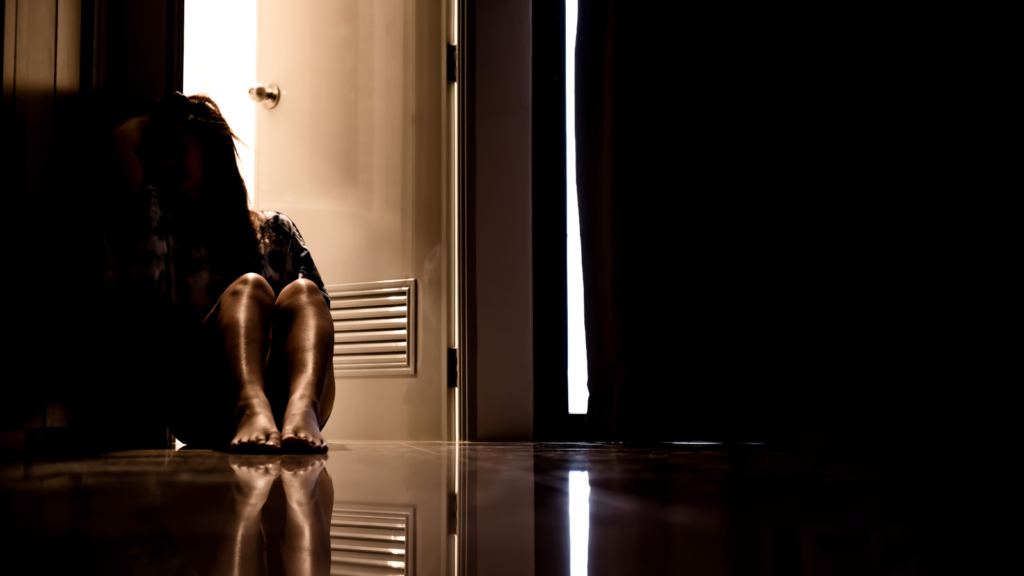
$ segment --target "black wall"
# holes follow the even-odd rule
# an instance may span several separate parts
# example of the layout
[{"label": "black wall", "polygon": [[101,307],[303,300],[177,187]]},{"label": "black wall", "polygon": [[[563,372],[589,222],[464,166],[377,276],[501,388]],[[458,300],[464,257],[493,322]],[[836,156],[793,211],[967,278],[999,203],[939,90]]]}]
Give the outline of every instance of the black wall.
[{"label": "black wall", "polygon": [[997,367],[1010,352],[1010,340],[998,335],[1005,324],[1009,229],[1004,222],[1009,151],[1002,136],[1010,116],[1007,76],[996,63],[1009,49],[990,16],[903,7],[846,12],[839,10],[651,10],[612,1],[614,86],[618,133],[613,157],[623,241],[615,247],[625,257],[623,311],[631,379],[621,401],[625,438],[691,440],[700,438],[833,444],[873,438],[946,438],[996,417],[998,396],[1007,382]]},{"label": "black wall", "polygon": [[5,293],[10,358],[1,388],[3,396],[0,426],[4,449],[20,450],[60,436],[60,445],[88,423],[125,417],[127,429],[136,430],[129,442],[165,437],[164,430],[145,425],[152,420],[145,406],[133,406],[129,395],[115,411],[128,410],[125,416],[96,415],[96,404],[110,405],[109,390],[104,388],[111,362],[123,362],[123,352],[109,347],[101,302],[103,247],[99,217],[108,155],[105,136],[125,116],[142,112],[148,103],[181,86],[183,0],[133,2],[126,0],[7,0],[4,15],[4,84],[2,182],[8,215],[9,263]]}]

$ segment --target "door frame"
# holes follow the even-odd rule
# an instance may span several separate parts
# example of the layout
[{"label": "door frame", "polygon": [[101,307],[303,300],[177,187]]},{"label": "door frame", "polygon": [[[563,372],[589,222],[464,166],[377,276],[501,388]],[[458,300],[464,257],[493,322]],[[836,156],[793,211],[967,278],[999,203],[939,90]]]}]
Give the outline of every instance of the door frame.
[{"label": "door frame", "polygon": [[[531,95],[530,194],[532,322],[532,439],[546,441],[577,441],[585,439],[585,415],[568,414],[568,348],[566,254],[565,53],[565,3],[531,0],[531,54],[530,69]],[[459,441],[478,441],[477,320],[477,170],[476,161],[477,139],[477,0],[451,0],[456,6],[458,56],[456,150],[456,225],[453,241],[456,262],[454,287],[455,329],[458,353],[456,408]],[[485,66],[502,65],[488,60]]]},{"label": "door frame", "polygon": [[455,383],[452,397],[454,429],[449,437],[457,441],[475,441],[476,420],[475,399],[475,345],[476,340],[475,295],[475,246],[471,240],[475,237],[475,160],[468,152],[474,148],[475,91],[471,80],[475,66],[475,57],[472,47],[475,29],[472,2],[465,0],[450,0],[454,18],[453,29],[456,51],[456,79],[454,83],[455,108],[454,185],[454,219],[451,236],[454,255],[453,278],[453,338],[450,347],[456,350],[454,367],[456,371],[455,378],[448,374],[448,381]]}]

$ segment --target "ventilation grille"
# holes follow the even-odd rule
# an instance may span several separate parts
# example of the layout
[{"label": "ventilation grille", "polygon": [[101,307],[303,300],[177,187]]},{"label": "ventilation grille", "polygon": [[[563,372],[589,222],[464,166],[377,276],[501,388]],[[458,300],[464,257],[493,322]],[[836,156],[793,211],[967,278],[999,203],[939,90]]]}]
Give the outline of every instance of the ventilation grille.
[{"label": "ventilation grille", "polygon": [[331,313],[334,324],[334,368],[336,378],[399,375],[414,375],[416,365],[416,284],[414,278],[370,283],[335,285],[325,286],[331,300]]},{"label": "ventilation grille", "polygon": [[330,531],[331,559],[331,575],[346,576],[407,576],[413,574],[412,561],[414,525],[412,508],[352,506],[335,504],[332,514]]}]

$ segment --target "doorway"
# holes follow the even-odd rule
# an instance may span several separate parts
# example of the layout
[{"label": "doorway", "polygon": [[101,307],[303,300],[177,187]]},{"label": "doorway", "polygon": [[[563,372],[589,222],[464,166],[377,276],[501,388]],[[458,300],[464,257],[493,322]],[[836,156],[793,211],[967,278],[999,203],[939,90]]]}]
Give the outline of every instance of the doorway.
[{"label": "doorway", "polygon": [[[455,44],[454,1],[358,0],[325,3],[308,0],[185,0],[184,92],[206,92],[216,101],[240,139],[240,164],[254,209],[279,211],[289,216],[299,228],[332,297],[332,312],[339,330],[353,285],[401,281],[415,283],[415,317],[408,322],[415,330],[415,360],[407,371],[342,370],[336,357],[337,400],[324,434],[328,440],[455,440],[454,395],[448,388],[448,349],[455,346],[455,247],[453,222],[457,221],[454,160],[455,92],[446,72],[447,43]],[[278,86],[280,98],[274,107],[250,101],[248,88],[257,83]],[[381,345],[371,345],[365,357],[375,360]],[[337,350],[356,342],[336,339]]]}]

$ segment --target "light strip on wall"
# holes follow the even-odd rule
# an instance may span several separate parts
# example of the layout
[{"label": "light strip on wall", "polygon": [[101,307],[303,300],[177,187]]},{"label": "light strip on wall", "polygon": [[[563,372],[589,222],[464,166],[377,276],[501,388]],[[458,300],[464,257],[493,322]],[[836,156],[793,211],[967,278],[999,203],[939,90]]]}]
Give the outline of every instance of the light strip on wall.
[{"label": "light strip on wall", "polygon": [[567,266],[568,376],[568,405],[570,414],[586,414],[589,395],[587,386],[588,376],[584,308],[581,245],[576,183],[574,86],[575,80],[575,45],[577,25],[577,4],[575,0],[566,0],[566,45],[565,78],[566,110],[567,238]]}]

